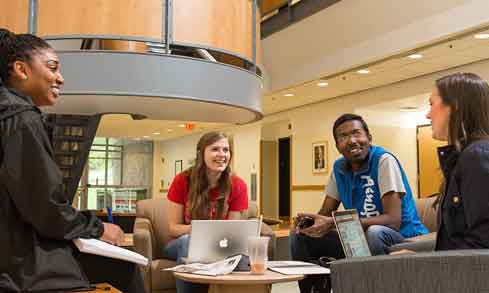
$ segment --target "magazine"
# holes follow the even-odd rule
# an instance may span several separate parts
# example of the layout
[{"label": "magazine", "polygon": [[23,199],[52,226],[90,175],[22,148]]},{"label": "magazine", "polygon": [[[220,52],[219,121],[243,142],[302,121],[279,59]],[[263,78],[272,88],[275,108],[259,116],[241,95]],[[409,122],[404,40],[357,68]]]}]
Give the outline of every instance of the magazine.
[{"label": "magazine", "polygon": [[212,276],[223,275],[231,273],[237,266],[242,257],[241,255],[237,255],[217,262],[207,264],[197,263],[186,264],[178,265],[174,267],[164,269],[162,270],[170,271],[188,273],[204,275]]}]

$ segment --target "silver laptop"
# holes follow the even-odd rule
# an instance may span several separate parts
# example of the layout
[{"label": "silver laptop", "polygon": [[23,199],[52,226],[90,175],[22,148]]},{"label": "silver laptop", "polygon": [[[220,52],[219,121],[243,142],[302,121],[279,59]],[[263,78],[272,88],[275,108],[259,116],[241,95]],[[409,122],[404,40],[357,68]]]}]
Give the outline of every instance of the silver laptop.
[{"label": "silver laptop", "polygon": [[343,249],[346,258],[356,257],[361,256],[371,256],[371,252],[369,248],[368,243],[357,212],[354,208],[350,210],[338,211],[333,212],[333,218]]},{"label": "silver laptop", "polygon": [[217,261],[236,254],[247,254],[247,244],[249,236],[259,236],[259,220],[193,220],[191,223],[191,230],[190,235],[188,256],[186,260],[187,263],[195,263],[193,262],[207,263]]}]

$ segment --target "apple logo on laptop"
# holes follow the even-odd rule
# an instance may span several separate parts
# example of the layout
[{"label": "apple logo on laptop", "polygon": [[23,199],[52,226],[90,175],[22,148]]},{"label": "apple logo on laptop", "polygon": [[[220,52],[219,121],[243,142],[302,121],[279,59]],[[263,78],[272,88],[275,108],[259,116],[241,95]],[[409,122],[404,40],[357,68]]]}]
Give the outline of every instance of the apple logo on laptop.
[{"label": "apple logo on laptop", "polygon": [[227,248],[228,246],[228,242],[227,238],[225,238],[219,241],[219,247],[222,248]]}]

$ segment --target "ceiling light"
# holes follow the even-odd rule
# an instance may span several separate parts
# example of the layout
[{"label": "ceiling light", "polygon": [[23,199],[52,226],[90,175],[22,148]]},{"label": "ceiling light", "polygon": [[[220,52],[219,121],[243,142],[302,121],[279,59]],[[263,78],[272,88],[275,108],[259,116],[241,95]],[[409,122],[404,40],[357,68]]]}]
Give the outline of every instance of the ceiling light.
[{"label": "ceiling light", "polygon": [[329,83],[328,82],[323,80],[319,80],[317,84],[316,85],[320,87],[323,87],[328,86]]},{"label": "ceiling light", "polygon": [[146,138],[146,139],[150,137],[146,135],[142,137],[145,138]]},{"label": "ceiling light", "polygon": [[419,59],[423,58],[423,55],[418,53],[414,53],[416,54],[412,54],[408,56],[408,58],[413,59]]},{"label": "ceiling light", "polygon": [[400,111],[403,112],[415,112],[419,110],[419,108],[415,106],[403,106],[405,107],[400,107]]},{"label": "ceiling light", "polygon": [[172,132],[174,130],[172,129],[167,129],[167,132]]},{"label": "ceiling light", "polygon": [[361,69],[356,71],[358,72],[356,73],[361,74],[369,74],[370,72],[370,70],[366,69]]},{"label": "ceiling light", "polygon": [[286,97],[292,97],[295,95],[292,93],[288,93],[283,95]]},{"label": "ceiling light", "polygon": [[178,127],[183,128],[185,127],[185,124],[179,124]]},{"label": "ceiling light", "polygon": [[474,37],[476,39],[489,39],[489,33],[482,33],[478,34],[475,34]]},{"label": "ceiling light", "polygon": [[154,132],[153,135],[160,135],[160,132]]}]

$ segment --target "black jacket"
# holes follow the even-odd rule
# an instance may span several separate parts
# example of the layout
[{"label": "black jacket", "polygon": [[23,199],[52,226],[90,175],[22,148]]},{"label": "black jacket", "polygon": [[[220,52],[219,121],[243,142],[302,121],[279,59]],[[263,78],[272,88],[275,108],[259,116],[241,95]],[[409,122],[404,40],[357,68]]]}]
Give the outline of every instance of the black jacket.
[{"label": "black jacket", "polygon": [[0,237],[0,293],[6,289],[14,291],[31,291],[78,288],[87,286],[88,282],[73,254],[74,247],[71,240],[78,237],[97,238],[103,234],[103,226],[100,220],[90,213],[78,211],[71,206],[62,190],[62,176],[55,162],[53,149],[39,109],[33,105],[32,100],[4,87],[0,82]]},{"label": "black jacket", "polygon": [[436,250],[489,248],[489,140],[480,140],[472,143],[458,154],[452,146],[438,148],[440,164],[446,180],[445,196],[441,198],[438,216],[439,227],[437,237]]}]

